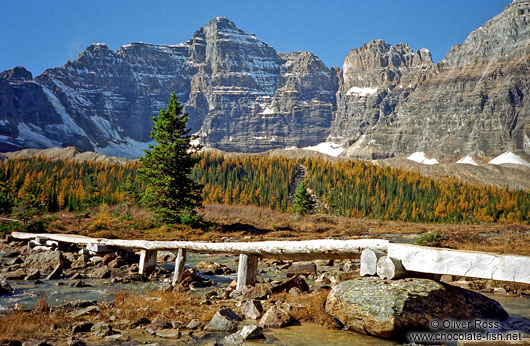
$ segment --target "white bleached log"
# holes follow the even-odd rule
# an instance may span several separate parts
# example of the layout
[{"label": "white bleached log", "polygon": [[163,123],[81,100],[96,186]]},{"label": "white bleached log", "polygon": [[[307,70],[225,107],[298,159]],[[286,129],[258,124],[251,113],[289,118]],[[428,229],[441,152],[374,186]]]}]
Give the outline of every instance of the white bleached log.
[{"label": "white bleached log", "polygon": [[406,270],[426,273],[455,275],[460,276],[526,283],[530,283],[530,256],[504,255],[470,251],[464,251],[448,249],[424,247],[415,245],[397,244],[390,243],[388,249],[388,256],[399,259]]},{"label": "white bleached log", "polygon": [[383,256],[378,259],[377,264],[377,274],[380,278],[385,279],[391,279],[389,280],[405,277],[407,276],[407,271],[403,267],[400,260],[395,258],[392,258],[388,256]]},{"label": "white bleached log", "polygon": [[186,250],[184,249],[179,249],[175,261],[175,268],[174,275],[172,283],[173,286],[175,286],[181,282],[184,270],[184,266],[186,261]]},{"label": "white bleached log", "polygon": [[147,250],[141,250],[140,254],[139,269],[139,274],[144,275],[148,275],[153,272],[156,266],[157,260],[157,251]]},{"label": "white bleached log", "polygon": [[364,249],[361,254],[360,263],[360,276],[376,275],[377,271],[377,261],[382,257],[386,255],[384,252],[378,250],[370,249]]},{"label": "white bleached log", "polygon": [[240,289],[247,285],[254,285],[256,282],[257,273],[258,257],[255,255],[250,255],[240,254],[239,261],[237,277],[237,284],[236,289]]},{"label": "white bleached log", "polygon": [[[262,258],[304,260],[323,259],[349,259],[359,256],[363,249],[368,248],[382,251],[386,251],[388,244],[388,240],[373,239],[334,240],[326,239],[299,241],[275,241],[253,242],[234,242],[224,243],[181,241],[157,241],[135,240],[105,239],[99,239],[80,236],[61,234],[45,234],[50,239],[65,242],[81,244],[96,243],[112,247],[151,250],[172,250],[185,249],[189,252],[214,254],[215,253],[225,253],[255,255]],[[28,239],[27,233],[13,232],[13,237],[17,239]],[[33,234],[31,239],[38,235]]]}]

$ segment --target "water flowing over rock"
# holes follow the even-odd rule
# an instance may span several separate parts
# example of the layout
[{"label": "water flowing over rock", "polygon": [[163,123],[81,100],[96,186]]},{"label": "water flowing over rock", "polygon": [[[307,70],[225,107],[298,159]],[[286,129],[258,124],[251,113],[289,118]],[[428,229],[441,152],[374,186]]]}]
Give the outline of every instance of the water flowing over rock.
[{"label": "water flowing over rock", "polygon": [[89,46],[73,61],[69,61],[61,67],[49,69],[35,78],[21,66],[0,73],[0,151],[12,151],[22,149],[72,146],[105,154],[133,158],[140,156],[148,145],[152,119],[165,104],[174,90],[189,116],[189,125],[205,146],[230,151],[255,152],[292,147],[334,148],[336,155],[373,159],[408,155],[416,151],[456,160],[464,156],[493,157],[510,150],[526,159],[530,158],[530,81],[530,11],[528,2],[514,1],[501,13],[470,34],[462,44],[454,46],[442,61],[434,64],[428,49],[412,50],[406,42],[392,45],[377,39],[349,52],[342,68],[329,68],[311,52],[280,53],[254,35],[246,33],[225,17],[216,17],[198,30],[185,43],[174,45],[159,45],[137,42],[125,45],[115,51],[100,43]]},{"label": "water flowing over rock", "polygon": [[499,303],[478,293],[431,280],[414,278],[390,281],[377,278],[363,278],[343,282],[332,289],[328,296],[326,303],[326,311],[332,316],[336,318],[348,329],[371,335],[387,338],[405,339],[407,332],[426,330],[430,327],[430,321],[435,319],[442,320],[446,319],[465,320],[481,319],[486,320],[505,320],[509,316]]}]

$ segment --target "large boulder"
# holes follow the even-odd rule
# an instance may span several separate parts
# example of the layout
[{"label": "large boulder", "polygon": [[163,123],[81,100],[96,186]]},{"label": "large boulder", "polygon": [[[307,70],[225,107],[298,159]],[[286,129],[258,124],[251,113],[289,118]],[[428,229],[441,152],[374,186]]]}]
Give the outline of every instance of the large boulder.
[{"label": "large boulder", "polygon": [[26,257],[24,262],[25,270],[29,273],[39,270],[41,274],[48,274],[52,272],[56,267],[60,265],[64,265],[65,260],[62,255],[60,251],[45,251],[41,252],[31,251]]},{"label": "large boulder", "polygon": [[240,321],[242,321],[242,318],[232,310],[228,308],[225,308],[218,310],[214,316],[208,324],[203,329],[209,331],[224,332],[232,332],[236,330]]},{"label": "large boulder", "polygon": [[486,319],[503,320],[508,318],[508,314],[499,303],[478,293],[428,279],[412,278],[390,281],[377,278],[362,278],[343,282],[333,288],[327,297],[326,310],[330,315],[338,319],[348,329],[371,335],[387,338],[405,340],[407,332],[425,330],[429,328],[431,320],[453,319],[458,320]]}]

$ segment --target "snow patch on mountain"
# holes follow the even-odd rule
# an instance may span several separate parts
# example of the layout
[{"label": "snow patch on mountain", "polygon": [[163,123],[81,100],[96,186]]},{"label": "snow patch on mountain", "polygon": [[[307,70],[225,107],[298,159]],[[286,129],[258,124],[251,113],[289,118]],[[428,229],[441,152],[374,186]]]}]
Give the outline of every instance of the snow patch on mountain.
[{"label": "snow patch on mountain", "polygon": [[19,135],[16,139],[24,142],[24,147],[48,147],[61,146],[61,143],[53,141],[42,134],[35,125],[28,124],[22,122],[17,125],[18,132],[19,130]]},{"label": "snow patch on mountain", "polygon": [[95,147],[95,152],[111,156],[115,156],[122,157],[130,159],[135,159],[144,155],[147,149],[150,144],[154,144],[154,141],[147,142],[143,142],[135,140],[129,137],[125,137],[122,141],[116,141],[110,142],[107,146],[103,147]]},{"label": "snow patch on mountain", "polygon": [[323,153],[334,157],[338,157],[345,149],[341,145],[330,142],[323,142],[314,146],[310,146],[302,148],[302,149],[315,151]]},{"label": "snow patch on mountain", "polygon": [[375,94],[377,92],[377,88],[365,88],[355,87],[351,87],[346,93],[346,95],[355,95],[359,96],[364,97]]},{"label": "snow patch on mountain", "polygon": [[521,158],[520,156],[515,154],[511,152],[506,152],[502,154],[489,161],[488,164],[500,165],[503,164],[515,164],[522,165],[530,167],[530,163]]},{"label": "snow patch on mountain", "polygon": [[84,130],[78,126],[72,118],[66,111],[64,107],[53,93],[47,88],[41,85],[42,89],[46,95],[48,99],[53,106],[56,111],[61,117],[65,126],[65,131],[83,136],[87,136]]},{"label": "snow patch on mountain", "polygon": [[477,166],[478,165],[473,159],[471,156],[467,155],[456,162],[458,164],[468,164]]},{"label": "snow patch on mountain", "polygon": [[430,159],[426,157],[424,152],[416,152],[407,157],[408,160],[414,161],[422,164],[429,165],[435,165],[439,163],[437,159],[434,158]]}]

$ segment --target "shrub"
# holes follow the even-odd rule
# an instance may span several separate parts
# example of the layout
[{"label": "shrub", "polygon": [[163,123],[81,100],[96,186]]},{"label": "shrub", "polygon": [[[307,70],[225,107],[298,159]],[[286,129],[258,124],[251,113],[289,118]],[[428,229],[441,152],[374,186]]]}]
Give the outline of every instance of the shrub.
[{"label": "shrub", "polygon": [[445,237],[444,233],[439,231],[440,230],[435,230],[432,232],[424,233],[421,237],[416,240],[416,243],[419,245],[429,246],[433,247],[437,247],[441,246],[442,242],[445,238]]}]

